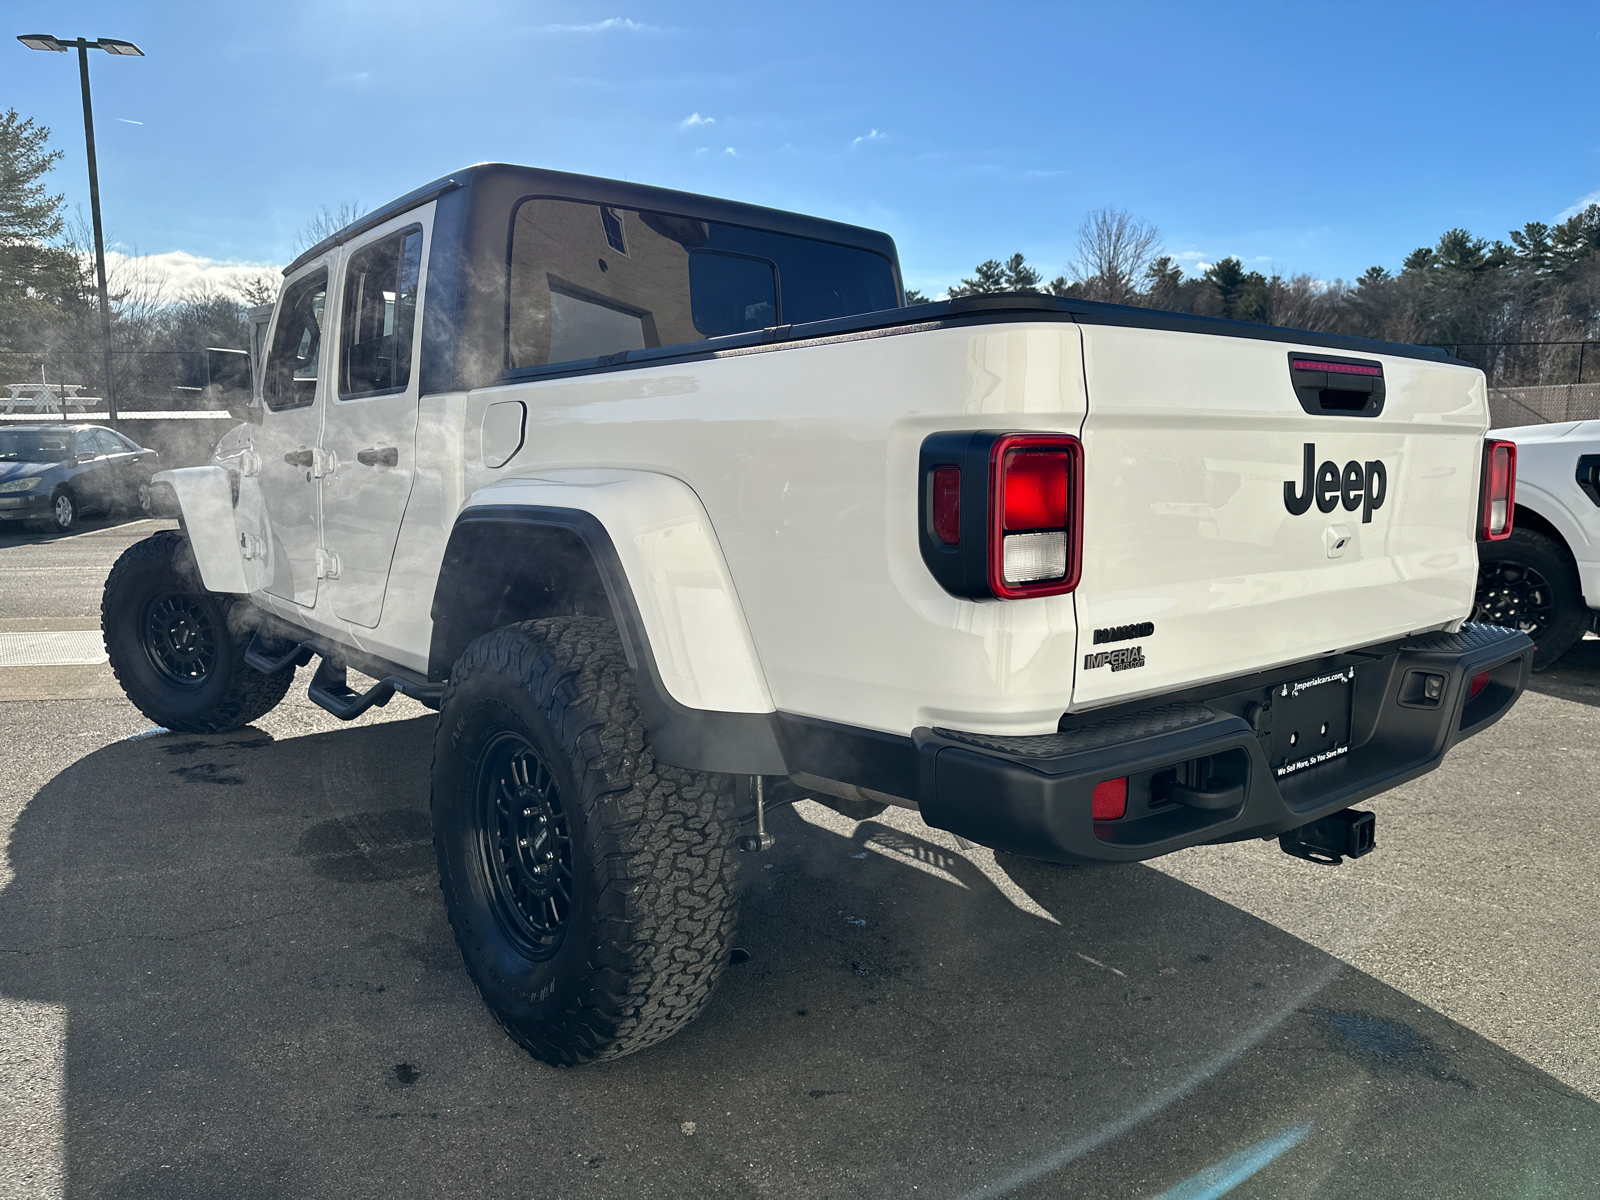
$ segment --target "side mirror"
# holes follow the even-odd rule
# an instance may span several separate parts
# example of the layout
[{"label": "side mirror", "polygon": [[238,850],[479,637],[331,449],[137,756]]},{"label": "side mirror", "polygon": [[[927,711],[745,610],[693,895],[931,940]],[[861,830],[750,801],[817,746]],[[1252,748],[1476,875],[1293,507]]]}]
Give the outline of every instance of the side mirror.
[{"label": "side mirror", "polygon": [[254,374],[252,357],[247,351],[209,347],[206,352],[208,380],[206,391],[208,400],[212,403],[226,408],[235,419],[254,424],[261,424],[263,410],[254,397]]}]

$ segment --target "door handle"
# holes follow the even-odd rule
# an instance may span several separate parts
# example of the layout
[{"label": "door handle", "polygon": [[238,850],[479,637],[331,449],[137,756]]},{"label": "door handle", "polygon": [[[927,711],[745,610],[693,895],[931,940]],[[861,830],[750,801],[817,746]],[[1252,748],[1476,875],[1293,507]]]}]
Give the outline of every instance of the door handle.
[{"label": "door handle", "polygon": [[375,447],[359,450],[356,456],[358,462],[364,465],[394,467],[398,465],[398,450],[393,447]]},{"label": "door handle", "polygon": [[292,466],[301,467],[312,467],[314,460],[314,452],[309,449],[286,452],[283,457],[285,463]]}]

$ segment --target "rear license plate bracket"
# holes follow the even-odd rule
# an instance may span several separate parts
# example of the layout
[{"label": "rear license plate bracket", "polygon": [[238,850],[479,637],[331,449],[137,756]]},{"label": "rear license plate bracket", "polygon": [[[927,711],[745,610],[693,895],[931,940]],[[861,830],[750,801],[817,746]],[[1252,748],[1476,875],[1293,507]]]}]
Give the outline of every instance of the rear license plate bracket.
[{"label": "rear license plate bracket", "polygon": [[1269,762],[1276,778],[1283,779],[1306,769],[1343,758],[1349,750],[1355,670],[1354,665],[1296,681],[1287,681],[1274,686],[1272,700],[1272,730],[1269,749]]}]

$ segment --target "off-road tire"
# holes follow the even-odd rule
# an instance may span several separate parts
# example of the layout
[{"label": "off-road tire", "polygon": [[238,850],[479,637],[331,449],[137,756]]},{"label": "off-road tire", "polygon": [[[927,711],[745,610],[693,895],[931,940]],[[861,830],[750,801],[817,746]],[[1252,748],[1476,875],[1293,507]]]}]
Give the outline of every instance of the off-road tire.
[{"label": "off-road tire", "polygon": [[1562,545],[1545,533],[1517,528],[1506,539],[1479,544],[1480,572],[1473,620],[1522,628],[1537,644],[1532,669],[1539,671],[1551,667],[1581,638],[1590,621],[1575,566]]},{"label": "off-road tire", "polygon": [[[737,819],[734,777],[667,766],[655,762],[622,645],[609,619],[561,616],[507,626],[476,639],[455,664],[441,706],[432,770],[432,809],[442,897],[467,970],[491,1012],[514,1040],[547,1064],[570,1065],[624,1056],[668,1038],[704,1010],[728,961],[737,917]],[[538,916],[552,930],[541,944],[528,935],[526,890],[528,838],[507,837],[508,820],[536,820],[522,831],[566,828],[570,897],[564,922],[542,908]],[[509,745],[522,755],[521,778],[542,763],[548,785],[525,807],[496,808],[506,775],[494,775]]]},{"label": "off-road tire", "polygon": [[[147,718],[169,730],[187,733],[218,733],[238,729],[264,716],[282,700],[293,680],[293,669],[266,676],[244,663],[250,632],[239,624],[240,608],[234,597],[210,593],[203,588],[186,537],[179,531],[165,530],[132,545],[119,557],[104,585],[101,617],[104,643],[114,674],[129,699]],[[209,635],[210,654],[190,657],[195,676],[181,679],[152,647],[152,622],[157,604],[181,612],[203,647]]]}]

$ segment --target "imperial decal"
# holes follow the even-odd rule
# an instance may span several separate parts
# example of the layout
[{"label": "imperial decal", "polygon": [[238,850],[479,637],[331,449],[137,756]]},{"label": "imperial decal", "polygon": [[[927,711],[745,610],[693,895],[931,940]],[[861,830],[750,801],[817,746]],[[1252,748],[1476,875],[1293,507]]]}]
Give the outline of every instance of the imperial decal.
[{"label": "imperial decal", "polygon": [[1085,654],[1083,664],[1085,671],[1107,666],[1114,672],[1145,667],[1146,663],[1141,646],[1133,646],[1107,651]]},{"label": "imperial decal", "polygon": [[1093,644],[1100,644],[1124,641],[1153,635],[1155,626],[1152,621],[1114,627],[1095,629],[1093,633]]},{"label": "imperial decal", "polygon": [[1316,466],[1315,443],[1305,443],[1303,451],[1302,479],[1298,491],[1293,480],[1285,481],[1283,494],[1286,510],[1295,517],[1307,513],[1314,499],[1319,512],[1330,513],[1341,506],[1347,511],[1363,510],[1362,523],[1370,523],[1372,513],[1383,506],[1387,488],[1387,471],[1381,460],[1347,462],[1342,469],[1330,459]]}]

